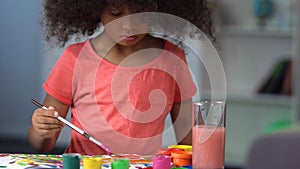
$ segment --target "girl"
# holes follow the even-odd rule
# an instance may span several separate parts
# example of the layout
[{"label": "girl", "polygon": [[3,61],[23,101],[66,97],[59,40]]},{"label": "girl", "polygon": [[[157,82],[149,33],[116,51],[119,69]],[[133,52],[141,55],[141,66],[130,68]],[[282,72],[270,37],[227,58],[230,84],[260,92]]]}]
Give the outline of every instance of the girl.
[{"label": "girl", "polygon": [[[163,18],[157,17],[151,21],[150,14],[140,15],[144,12],[159,12],[173,15],[185,19],[194,24],[204,33],[213,39],[213,31],[210,11],[205,0],[107,0],[45,0],[44,4],[46,36],[49,41],[53,40],[62,46],[74,35],[92,35],[101,27],[105,28],[95,38],[89,38],[85,41],[68,46],[60,57],[43,85],[46,94],[43,104],[49,108],[48,110],[36,109],[32,117],[32,124],[28,130],[29,143],[39,152],[46,152],[51,150],[55,145],[63,125],[56,118],[57,114],[65,118],[70,107],[72,111],[71,122],[84,130],[108,147],[115,153],[154,154],[161,146],[165,118],[170,112],[174,127],[177,141],[181,144],[191,144],[191,134],[192,120],[191,99],[196,90],[187,66],[184,51],[176,45],[164,39],[153,36],[149,33],[152,28],[152,21]],[[72,130],[71,143],[66,149],[66,153],[79,153],[86,155],[105,154],[104,150]],[[165,20],[168,24],[167,28],[162,26],[162,29],[166,29],[173,34],[181,35],[185,29],[178,29],[176,26],[172,27],[172,22]]]}]

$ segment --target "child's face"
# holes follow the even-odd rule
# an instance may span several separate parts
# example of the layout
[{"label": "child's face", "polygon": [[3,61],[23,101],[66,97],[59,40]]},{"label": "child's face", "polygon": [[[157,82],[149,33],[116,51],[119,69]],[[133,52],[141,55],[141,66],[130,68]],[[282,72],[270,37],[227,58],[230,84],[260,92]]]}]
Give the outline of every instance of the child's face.
[{"label": "child's face", "polygon": [[[132,46],[136,44],[144,38],[149,30],[149,25],[141,20],[142,19],[138,17],[138,14],[136,14],[130,10],[128,10],[127,5],[122,8],[107,7],[105,11],[101,16],[101,20],[104,26],[106,31],[114,41],[118,42],[118,44],[125,46]],[[131,14],[135,14],[136,15],[131,15]]]}]

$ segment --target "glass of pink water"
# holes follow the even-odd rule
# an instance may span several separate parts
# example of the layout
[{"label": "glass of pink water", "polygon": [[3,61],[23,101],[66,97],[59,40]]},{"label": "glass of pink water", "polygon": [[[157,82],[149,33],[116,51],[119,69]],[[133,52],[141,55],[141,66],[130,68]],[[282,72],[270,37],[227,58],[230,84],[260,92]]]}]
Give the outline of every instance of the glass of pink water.
[{"label": "glass of pink water", "polygon": [[225,101],[205,101],[193,103],[193,111],[194,115],[193,122],[194,120],[193,129],[193,157],[192,161],[193,165],[193,169],[224,169],[225,140]]}]

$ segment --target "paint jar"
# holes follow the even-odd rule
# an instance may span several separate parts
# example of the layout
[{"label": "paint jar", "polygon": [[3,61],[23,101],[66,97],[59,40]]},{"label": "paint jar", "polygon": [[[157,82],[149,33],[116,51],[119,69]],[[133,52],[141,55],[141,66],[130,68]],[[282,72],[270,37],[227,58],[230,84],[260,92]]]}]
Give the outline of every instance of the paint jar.
[{"label": "paint jar", "polygon": [[63,163],[63,168],[66,169],[80,169],[80,154],[74,153],[66,153],[62,155]]},{"label": "paint jar", "polygon": [[83,160],[83,169],[101,169],[102,167],[102,158],[98,157],[84,157]]},{"label": "paint jar", "polygon": [[173,164],[177,166],[178,167],[186,166],[188,165],[192,165],[192,152],[182,151],[180,152],[175,152],[171,153],[172,161],[173,159]]},{"label": "paint jar", "polygon": [[129,169],[129,159],[127,158],[112,158],[111,161],[111,168],[114,169]]},{"label": "paint jar", "polygon": [[158,150],[157,153],[159,155],[166,155],[171,156],[171,153],[174,152],[185,151],[183,149],[175,148],[162,148]]},{"label": "paint jar", "polygon": [[192,152],[192,145],[171,145],[167,147],[170,148],[183,149],[181,150]]},{"label": "paint jar", "polygon": [[171,167],[171,157],[167,155],[155,155],[153,158],[153,169],[170,169]]}]

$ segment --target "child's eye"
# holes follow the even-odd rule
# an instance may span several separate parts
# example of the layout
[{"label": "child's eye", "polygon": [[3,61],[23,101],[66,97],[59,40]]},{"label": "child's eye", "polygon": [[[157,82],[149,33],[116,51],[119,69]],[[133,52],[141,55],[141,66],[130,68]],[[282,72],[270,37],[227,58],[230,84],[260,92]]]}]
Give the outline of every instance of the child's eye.
[{"label": "child's eye", "polygon": [[113,7],[110,11],[110,14],[114,16],[118,16],[122,15],[122,11],[118,9],[113,9]]},{"label": "child's eye", "polygon": [[111,12],[111,15],[116,16],[121,16],[123,14],[120,12]]}]

